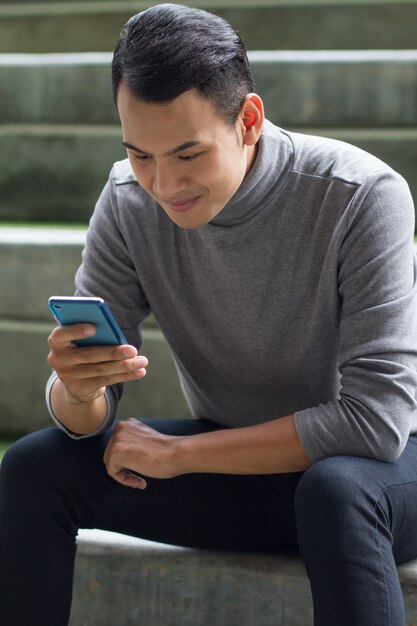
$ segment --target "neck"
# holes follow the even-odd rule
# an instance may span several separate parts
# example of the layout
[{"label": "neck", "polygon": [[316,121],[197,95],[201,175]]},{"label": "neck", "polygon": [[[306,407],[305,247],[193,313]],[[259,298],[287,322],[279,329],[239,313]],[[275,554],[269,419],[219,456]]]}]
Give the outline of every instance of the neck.
[{"label": "neck", "polygon": [[256,145],[248,146],[247,151],[247,159],[246,175],[249,173],[256,159],[258,147],[258,144],[254,144]]}]

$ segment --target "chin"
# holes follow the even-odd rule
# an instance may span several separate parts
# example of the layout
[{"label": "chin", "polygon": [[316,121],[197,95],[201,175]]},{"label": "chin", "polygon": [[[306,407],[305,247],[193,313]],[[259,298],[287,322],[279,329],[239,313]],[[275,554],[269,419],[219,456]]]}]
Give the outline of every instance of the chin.
[{"label": "chin", "polygon": [[199,228],[206,225],[211,220],[198,220],[190,218],[190,219],[176,217],[176,219],[174,219],[170,216],[173,222],[179,227],[186,230],[190,230]]},{"label": "chin", "polygon": [[206,225],[212,220],[220,213],[221,209],[210,212],[207,212],[203,215],[195,213],[191,210],[185,213],[177,213],[169,211],[166,211],[170,219],[178,226],[184,229],[196,229]]}]

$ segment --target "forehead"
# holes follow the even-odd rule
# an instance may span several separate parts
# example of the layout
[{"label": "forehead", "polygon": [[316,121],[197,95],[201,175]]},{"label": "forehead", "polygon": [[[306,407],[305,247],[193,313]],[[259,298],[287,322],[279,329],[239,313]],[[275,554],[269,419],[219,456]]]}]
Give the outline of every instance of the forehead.
[{"label": "forehead", "polygon": [[147,103],[135,98],[127,88],[122,84],[119,89],[117,104],[123,130],[123,140],[150,151],[170,149],[174,145],[179,145],[184,142],[193,140],[213,142],[222,137],[224,133],[230,133],[231,129],[219,114],[211,101],[200,94],[195,89],[185,92],[170,102],[161,104]]}]

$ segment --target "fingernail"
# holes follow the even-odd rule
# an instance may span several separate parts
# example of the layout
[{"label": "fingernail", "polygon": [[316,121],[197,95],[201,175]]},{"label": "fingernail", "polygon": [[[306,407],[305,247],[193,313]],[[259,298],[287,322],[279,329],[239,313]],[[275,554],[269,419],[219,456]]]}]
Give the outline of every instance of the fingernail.
[{"label": "fingernail", "polygon": [[95,334],[95,327],[90,325],[88,326],[84,326],[83,329],[83,334],[87,336],[90,336]]}]

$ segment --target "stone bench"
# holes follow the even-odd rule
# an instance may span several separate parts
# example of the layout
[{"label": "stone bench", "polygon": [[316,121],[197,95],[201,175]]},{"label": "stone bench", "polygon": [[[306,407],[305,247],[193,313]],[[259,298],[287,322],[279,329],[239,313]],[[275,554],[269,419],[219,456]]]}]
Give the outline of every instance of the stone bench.
[{"label": "stone bench", "polygon": [[[191,626],[313,626],[312,605],[309,585],[304,566],[295,553],[253,554],[206,551],[183,548],[150,542],[96,530],[83,530],[79,533],[72,615],[70,626]],[[399,571],[407,614],[407,626],[417,625],[417,559],[399,567]]]}]

